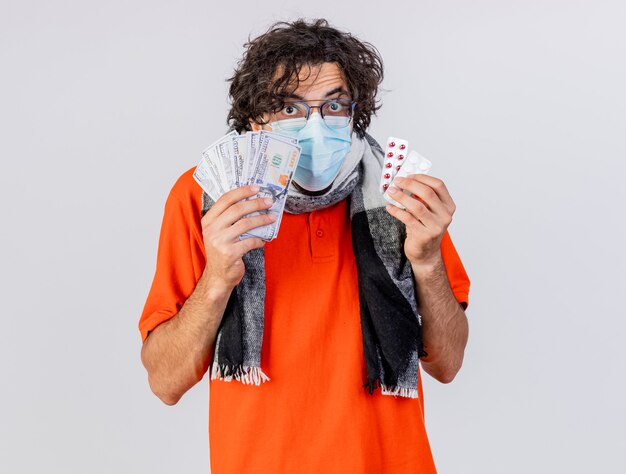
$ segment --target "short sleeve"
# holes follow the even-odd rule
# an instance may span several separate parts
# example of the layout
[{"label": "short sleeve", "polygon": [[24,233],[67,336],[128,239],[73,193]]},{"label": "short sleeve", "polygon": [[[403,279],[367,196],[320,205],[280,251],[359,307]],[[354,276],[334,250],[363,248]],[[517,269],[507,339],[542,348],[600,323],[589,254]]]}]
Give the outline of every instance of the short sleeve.
[{"label": "short sleeve", "polygon": [[463,309],[467,309],[469,302],[469,298],[470,280],[447,230],[442,239],[441,248],[442,258],[446,269],[446,273],[453,293],[458,302],[462,305]]},{"label": "short sleeve", "polygon": [[150,331],[160,324],[176,315],[184,303],[194,290],[204,268],[205,260],[200,221],[201,217],[200,209],[201,191],[191,176],[192,169],[183,175],[173,187],[166,201],[159,240],[155,275],[138,324],[142,340],[144,342]]}]

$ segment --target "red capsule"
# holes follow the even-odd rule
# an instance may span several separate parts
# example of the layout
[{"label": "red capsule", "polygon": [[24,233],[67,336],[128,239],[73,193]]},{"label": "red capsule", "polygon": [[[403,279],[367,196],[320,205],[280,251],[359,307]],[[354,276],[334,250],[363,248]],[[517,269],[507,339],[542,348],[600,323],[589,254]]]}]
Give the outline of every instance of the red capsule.
[{"label": "red capsule", "polygon": [[397,160],[401,160],[404,159],[404,155],[398,155]]},{"label": "red capsule", "polygon": [[393,152],[389,152],[387,155],[387,157],[391,158],[392,157],[394,156]]},{"label": "red capsule", "polygon": [[383,190],[385,191],[387,190],[389,186],[388,184],[384,184],[383,186]]},{"label": "red capsule", "polygon": [[391,148],[392,148],[396,145],[395,142],[391,141],[393,142],[390,142],[388,146]]},{"label": "red capsule", "polygon": [[401,167],[399,164],[397,167],[396,165],[396,170],[399,171]]},{"label": "red capsule", "polygon": [[398,147],[402,150],[404,150],[406,147],[406,145],[404,144],[402,144]]},{"label": "red capsule", "polygon": [[385,179],[388,179],[392,176],[388,173],[386,173],[384,176]]},{"label": "red capsule", "polygon": [[391,168],[392,166],[393,165],[389,162],[388,161],[385,165],[386,168]]}]

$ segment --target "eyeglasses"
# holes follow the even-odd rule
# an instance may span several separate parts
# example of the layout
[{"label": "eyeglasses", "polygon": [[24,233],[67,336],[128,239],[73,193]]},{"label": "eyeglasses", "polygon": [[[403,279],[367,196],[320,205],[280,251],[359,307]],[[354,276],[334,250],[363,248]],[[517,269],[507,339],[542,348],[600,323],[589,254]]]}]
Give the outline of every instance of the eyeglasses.
[{"label": "eyeglasses", "polygon": [[356,103],[350,99],[331,99],[323,102],[319,105],[313,107],[304,101],[290,101],[282,103],[282,108],[273,114],[273,120],[280,121],[281,129],[297,131],[305,127],[311,113],[311,109],[318,109],[322,119],[329,128],[336,129],[341,129],[349,126],[352,119],[354,110]]}]

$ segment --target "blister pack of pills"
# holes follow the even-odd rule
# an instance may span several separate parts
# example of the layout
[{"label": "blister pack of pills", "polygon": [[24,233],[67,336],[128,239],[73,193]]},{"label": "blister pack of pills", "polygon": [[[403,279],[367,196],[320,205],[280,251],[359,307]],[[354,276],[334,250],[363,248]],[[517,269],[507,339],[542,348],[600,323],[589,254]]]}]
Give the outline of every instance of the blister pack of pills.
[{"label": "blister pack of pills", "polygon": [[[406,208],[388,195],[388,189],[395,177],[405,177],[415,174],[428,174],[432,166],[430,161],[415,151],[408,151],[408,141],[400,138],[393,137],[389,137],[387,141],[380,184],[380,189],[385,199],[392,204],[402,209]],[[411,193],[404,191],[407,195],[411,195]]]}]

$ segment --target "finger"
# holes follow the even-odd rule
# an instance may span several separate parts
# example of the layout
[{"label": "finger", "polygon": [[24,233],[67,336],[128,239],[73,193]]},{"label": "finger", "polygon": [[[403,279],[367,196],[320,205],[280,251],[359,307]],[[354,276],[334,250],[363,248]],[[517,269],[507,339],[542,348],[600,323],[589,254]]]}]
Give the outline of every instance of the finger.
[{"label": "finger", "polygon": [[259,186],[255,185],[249,185],[236,188],[225,193],[216,201],[207,214],[211,213],[213,219],[217,218],[234,204],[255,195],[255,194],[259,192]]},{"label": "finger", "polygon": [[251,237],[243,239],[235,244],[238,253],[242,256],[254,249],[263,247],[266,242],[259,238],[255,237]]},{"label": "finger", "polygon": [[273,202],[270,198],[257,198],[255,199],[244,200],[231,204],[229,208],[225,210],[219,215],[205,215],[202,219],[202,225],[205,226],[210,222],[216,231],[223,231],[227,229],[243,217],[254,212],[267,210],[272,206]]},{"label": "finger", "polygon": [[[445,216],[449,214],[448,210],[433,188],[428,185],[410,177],[408,178],[396,178],[393,183],[393,184],[401,189],[408,191],[424,202],[431,211],[438,215]],[[411,175],[415,177],[420,175]]]},{"label": "finger", "polygon": [[269,209],[273,204],[272,198],[266,197],[264,198],[257,198],[238,202],[232,205],[219,216],[220,226],[229,227],[236,223],[243,217],[253,213]]},{"label": "finger", "polygon": [[223,232],[223,236],[226,241],[231,241],[236,240],[243,234],[253,229],[263,226],[271,224],[276,221],[276,215],[271,213],[265,213],[258,215],[242,218],[225,231]]},{"label": "finger", "polygon": [[416,175],[410,175],[410,178],[416,180],[425,184],[429,186],[433,189],[440,199],[444,204],[448,210],[449,214],[455,214],[456,206],[446,186],[442,180],[432,176],[424,174],[418,174]]},{"label": "finger", "polygon": [[401,204],[406,208],[406,212],[410,213],[415,218],[421,222],[422,224],[430,229],[437,229],[439,226],[436,216],[428,209],[426,205],[418,199],[409,196],[394,186],[391,186],[387,191],[394,200]]},{"label": "finger", "polygon": [[407,227],[416,228],[420,227],[424,228],[425,226],[413,215],[409,212],[405,210],[401,209],[394,205],[390,204],[386,206],[387,211],[394,217],[404,223]]}]

